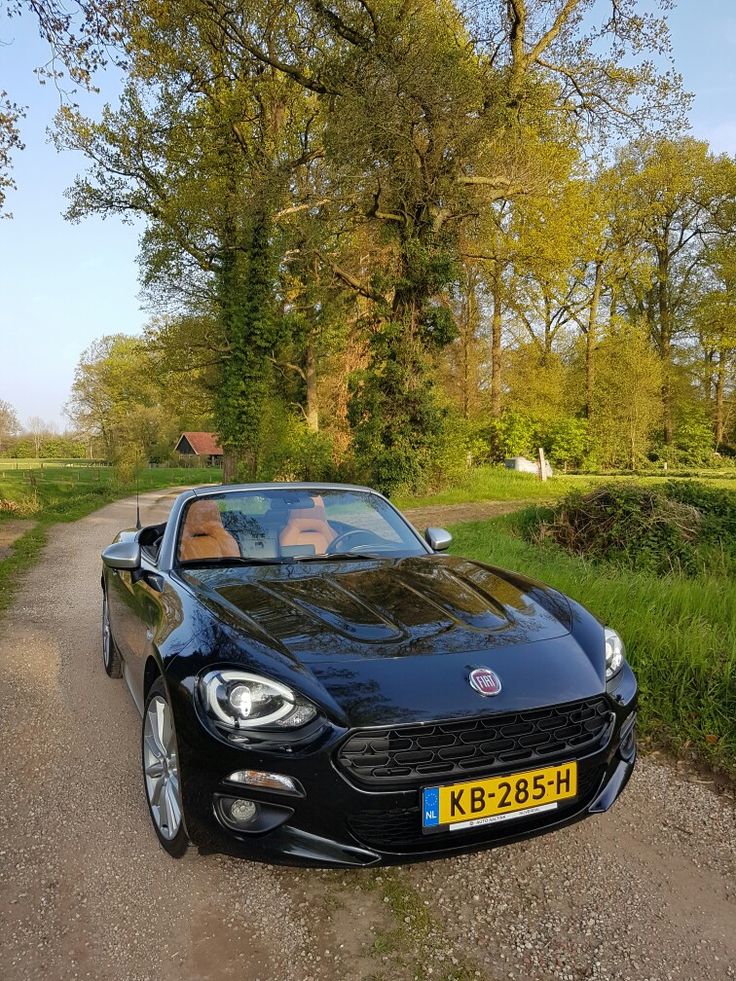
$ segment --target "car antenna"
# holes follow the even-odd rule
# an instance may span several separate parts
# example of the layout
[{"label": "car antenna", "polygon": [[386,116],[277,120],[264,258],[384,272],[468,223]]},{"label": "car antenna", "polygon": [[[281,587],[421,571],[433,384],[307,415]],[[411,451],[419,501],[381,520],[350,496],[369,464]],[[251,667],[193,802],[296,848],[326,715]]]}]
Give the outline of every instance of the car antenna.
[{"label": "car antenna", "polygon": [[140,518],[139,495],[139,484],[138,475],[136,475],[136,530],[140,530],[142,526]]}]

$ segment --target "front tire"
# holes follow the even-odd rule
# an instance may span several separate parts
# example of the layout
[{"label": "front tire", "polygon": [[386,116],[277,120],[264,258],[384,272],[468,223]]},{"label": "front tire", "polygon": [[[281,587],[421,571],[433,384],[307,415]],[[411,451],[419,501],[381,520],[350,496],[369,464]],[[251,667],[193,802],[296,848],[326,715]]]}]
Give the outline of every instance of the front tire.
[{"label": "front tire", "polygon": [[103,590],[102,623],[102,657],[104,669],[109,677],[115,679],[122,677],[122,660],[113,638],[110,625],[108,603],[106,594]]},{"label": "front tire", "polygon": [[188,848],[188,839],[184,824],[179,767],[178,751],[173,714],[163,679],[159,677],[152,685],[147,697],[144,711],[142,729],[142,762],[144,785],[150,816],[160,844],[169,855],[176,858],[182,857]]}]

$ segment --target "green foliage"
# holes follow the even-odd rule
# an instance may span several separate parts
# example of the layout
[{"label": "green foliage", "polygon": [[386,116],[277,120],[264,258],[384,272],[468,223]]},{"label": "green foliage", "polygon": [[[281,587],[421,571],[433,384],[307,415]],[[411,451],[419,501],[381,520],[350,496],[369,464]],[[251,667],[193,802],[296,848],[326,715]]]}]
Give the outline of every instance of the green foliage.
[{"label": "green foliage", "polygon": [[590,421],[590,433],[596,448],[596,454],[603,467],[636,469],[645,459],[662,418],[661,393],[662,370],[660,360],[651,348],[643,330],[639,326],[620,325],[618,329],[601,342],[596,357],[597,371],[592,415]]},{"label": "green foliage", "polygon": [[556,467],[578,469],[582,469],[588,460],[591,448],[591,443],[588,420],[583,418],[564,418],[551,424],[545,436],[541,441],[552,464]]},{"label": "green foliage", "polygon": [[712,424],[702,406],[694,405],[683,409],[676,420],[674,440],[674,445],[679,454],[678,463],[696,467],[712,465],[714,458],[715,444]]},{"label": "green foliage", "polygon": [[488,459],[489,449],[485,434],[485,427],[480,423],[468,420],[455,411],[449,410],[445,413],[441,430],[435,444],[429,481],[434,488],[460,485],[471,470]]},{"label": "green foliage", "polygon": [[[60,460],[83,459],[87,456],[87,447],[84,441],[75,436],[49,434],[40,439],[38,458],[46,460]],[[4,454],[7,458],[16,459],[31,459],[37,457],[35,442],[28,437],[16,437],[7,440]]]},{"label": "green foliage", "polygon": [[371,357],[368,367],[351,378],[351,397],[349,405],[349,418],[354,434],[353,445],[357,469],[375,487],[386,494],[401,488],[416,489],[426,482],[433,463],[433,453],[441,434],[446,413],[439,403],[432,384],[423,347],[402,322],[388,321],[375,331],[371,339]]},{"label": "green foliage", "polygon": [[554,547],[539,548],[518,536],[519,515],[508,518],[455,526],[452,551],[509,569],[523,569],[525,573],[548,583],[587,606],[601,621],[620,631],[640,686],[639,731],[654,744],[671,750],[694,753],[702,760],[725,767],[736,776],[736,590],[724,587],[723,578],[702,574],[695,577],[657,574],[647,570],[622,569],[619,564],[592,563]]},{"label": "green foliage", "polygon": [[483,430],[489,449],[489,459],[495,463],[519,455],[536,461],[539,446],[543,447],[550,462],[558,468],[582,469],[588,461],[591,448],[588,420],[579,418],[564,416],[542,419],[509,410],[499,418],[492,420]]},{"label": "green foliage", "polygon": [[517,412],[510,411],[504,413],[500,418],[491,420],[488,426],[486,437],[488,442],[491,462],[502,462],[506,459],[517,456],[533,457],[536,452],[535,448],[537,429],[537,422],[530,417]]},{"label": "green foliage", "polygon": [[427,348],[438,350],[450,343],[457,337],[457,326],[451,310],[443,306],[430,306],[425,310],[420,323],[420,334]]},{"label": "green foliage", "polygon": [[701,516],[701,522],[699,530],[699,540],[704,544],[730,553],[736,557],[736,490],[708,486],[700,482],[691,480],[681,481],[671,480],[664,485],[663,491],[669,499],[697,509]]},{"label": "green foliage", "polygon": [[[334,440],[331,433],[311,430],[304,420],[287,411],[279,401],[271,399],[265,405],[260,428],[261,449],[256,476],[258,480],[286,480],[309,481],[335,480],[339,479],[335,458]],[[246,479],[253,479],[246,470],[241,470],[240,476]]]},{"label": "green foliage", "polygon": [[223,360],[218,389],[214,403],[216,428],[224,451],[239,459],[246,475],[255,477],[259,452],[260,419],[264,403],[270,393],[272,372],[268,358],[276,338],[276,324],[273,306],[273,284],[274,274],[269,222],[265,215],[255,215],[242,249],[226,257],[219,279],[219,303],[221,314],[222,332],[229,349],[229,356]]}]

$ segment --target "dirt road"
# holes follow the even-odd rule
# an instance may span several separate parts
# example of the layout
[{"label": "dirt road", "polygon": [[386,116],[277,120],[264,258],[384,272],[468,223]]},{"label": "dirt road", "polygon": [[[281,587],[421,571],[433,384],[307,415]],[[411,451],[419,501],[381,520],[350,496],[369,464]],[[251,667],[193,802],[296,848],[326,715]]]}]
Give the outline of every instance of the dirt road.
[{"label": "dirt road", "polygon": [[[736,977],[736,821],[732,802],[650,760],[642,762],[626,794],[610,813],[552,836],[500,850],[404,868],[343,873],[279,869],[224,858],[190,855],[177,864],[162,853],[150,828],[138,766],[139,718],[123,684],[106,679],[99,654],[99,551],[132,516],[132,502],[120,502],[81,521],[55,528],[40,561],[27,577],[0,632],[0,970],[1,979],[202,979],[351,981],[355,979],[575,979],[721,979]],[[150,495],[143,501],[144,519],[161,520],[171,500]]]}]

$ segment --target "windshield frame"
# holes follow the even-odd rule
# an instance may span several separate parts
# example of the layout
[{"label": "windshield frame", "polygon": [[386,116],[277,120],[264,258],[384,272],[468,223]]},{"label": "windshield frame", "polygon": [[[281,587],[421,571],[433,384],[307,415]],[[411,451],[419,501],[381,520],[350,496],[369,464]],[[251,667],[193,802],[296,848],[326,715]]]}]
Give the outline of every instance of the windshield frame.
[{"label": "windshield frame", "polygon": [[[172,508],[167,525],[168,539],[162,546],[161,553],[166,549],[164,560],[167,568],[184,570],[196,568],[196,561],[179,560],[179,548],[182,529],[189,505],[195,501],[211,498],[221,499],[225,496],[250,494],[257,495],[272,492],[289,492],[296,491],[317,495],[331,492],[340,493],[350,493],[376,498],[392,511],[413,540],[417,542],[423,554],[434,554],[424,538],[389,499],[370,488],[346,484],[318,483],[265,482],[241,485],[220,485],[191,490],[179,497]],[[396,555],[386,554],[385,559],[403,558],[402,550],[398,549]],[[273,565],[292,565],[288,559]],[[251,568],[260,568],[264,566],[254,561]],[[246,567],[243,563],[237,562],[232,567]],[[341,556],[333,561],[350,561]],[[360,561],[360,553],[356,551],[356,558]],[[325,556],[321,561],[328,561],[330,556]]]}]

